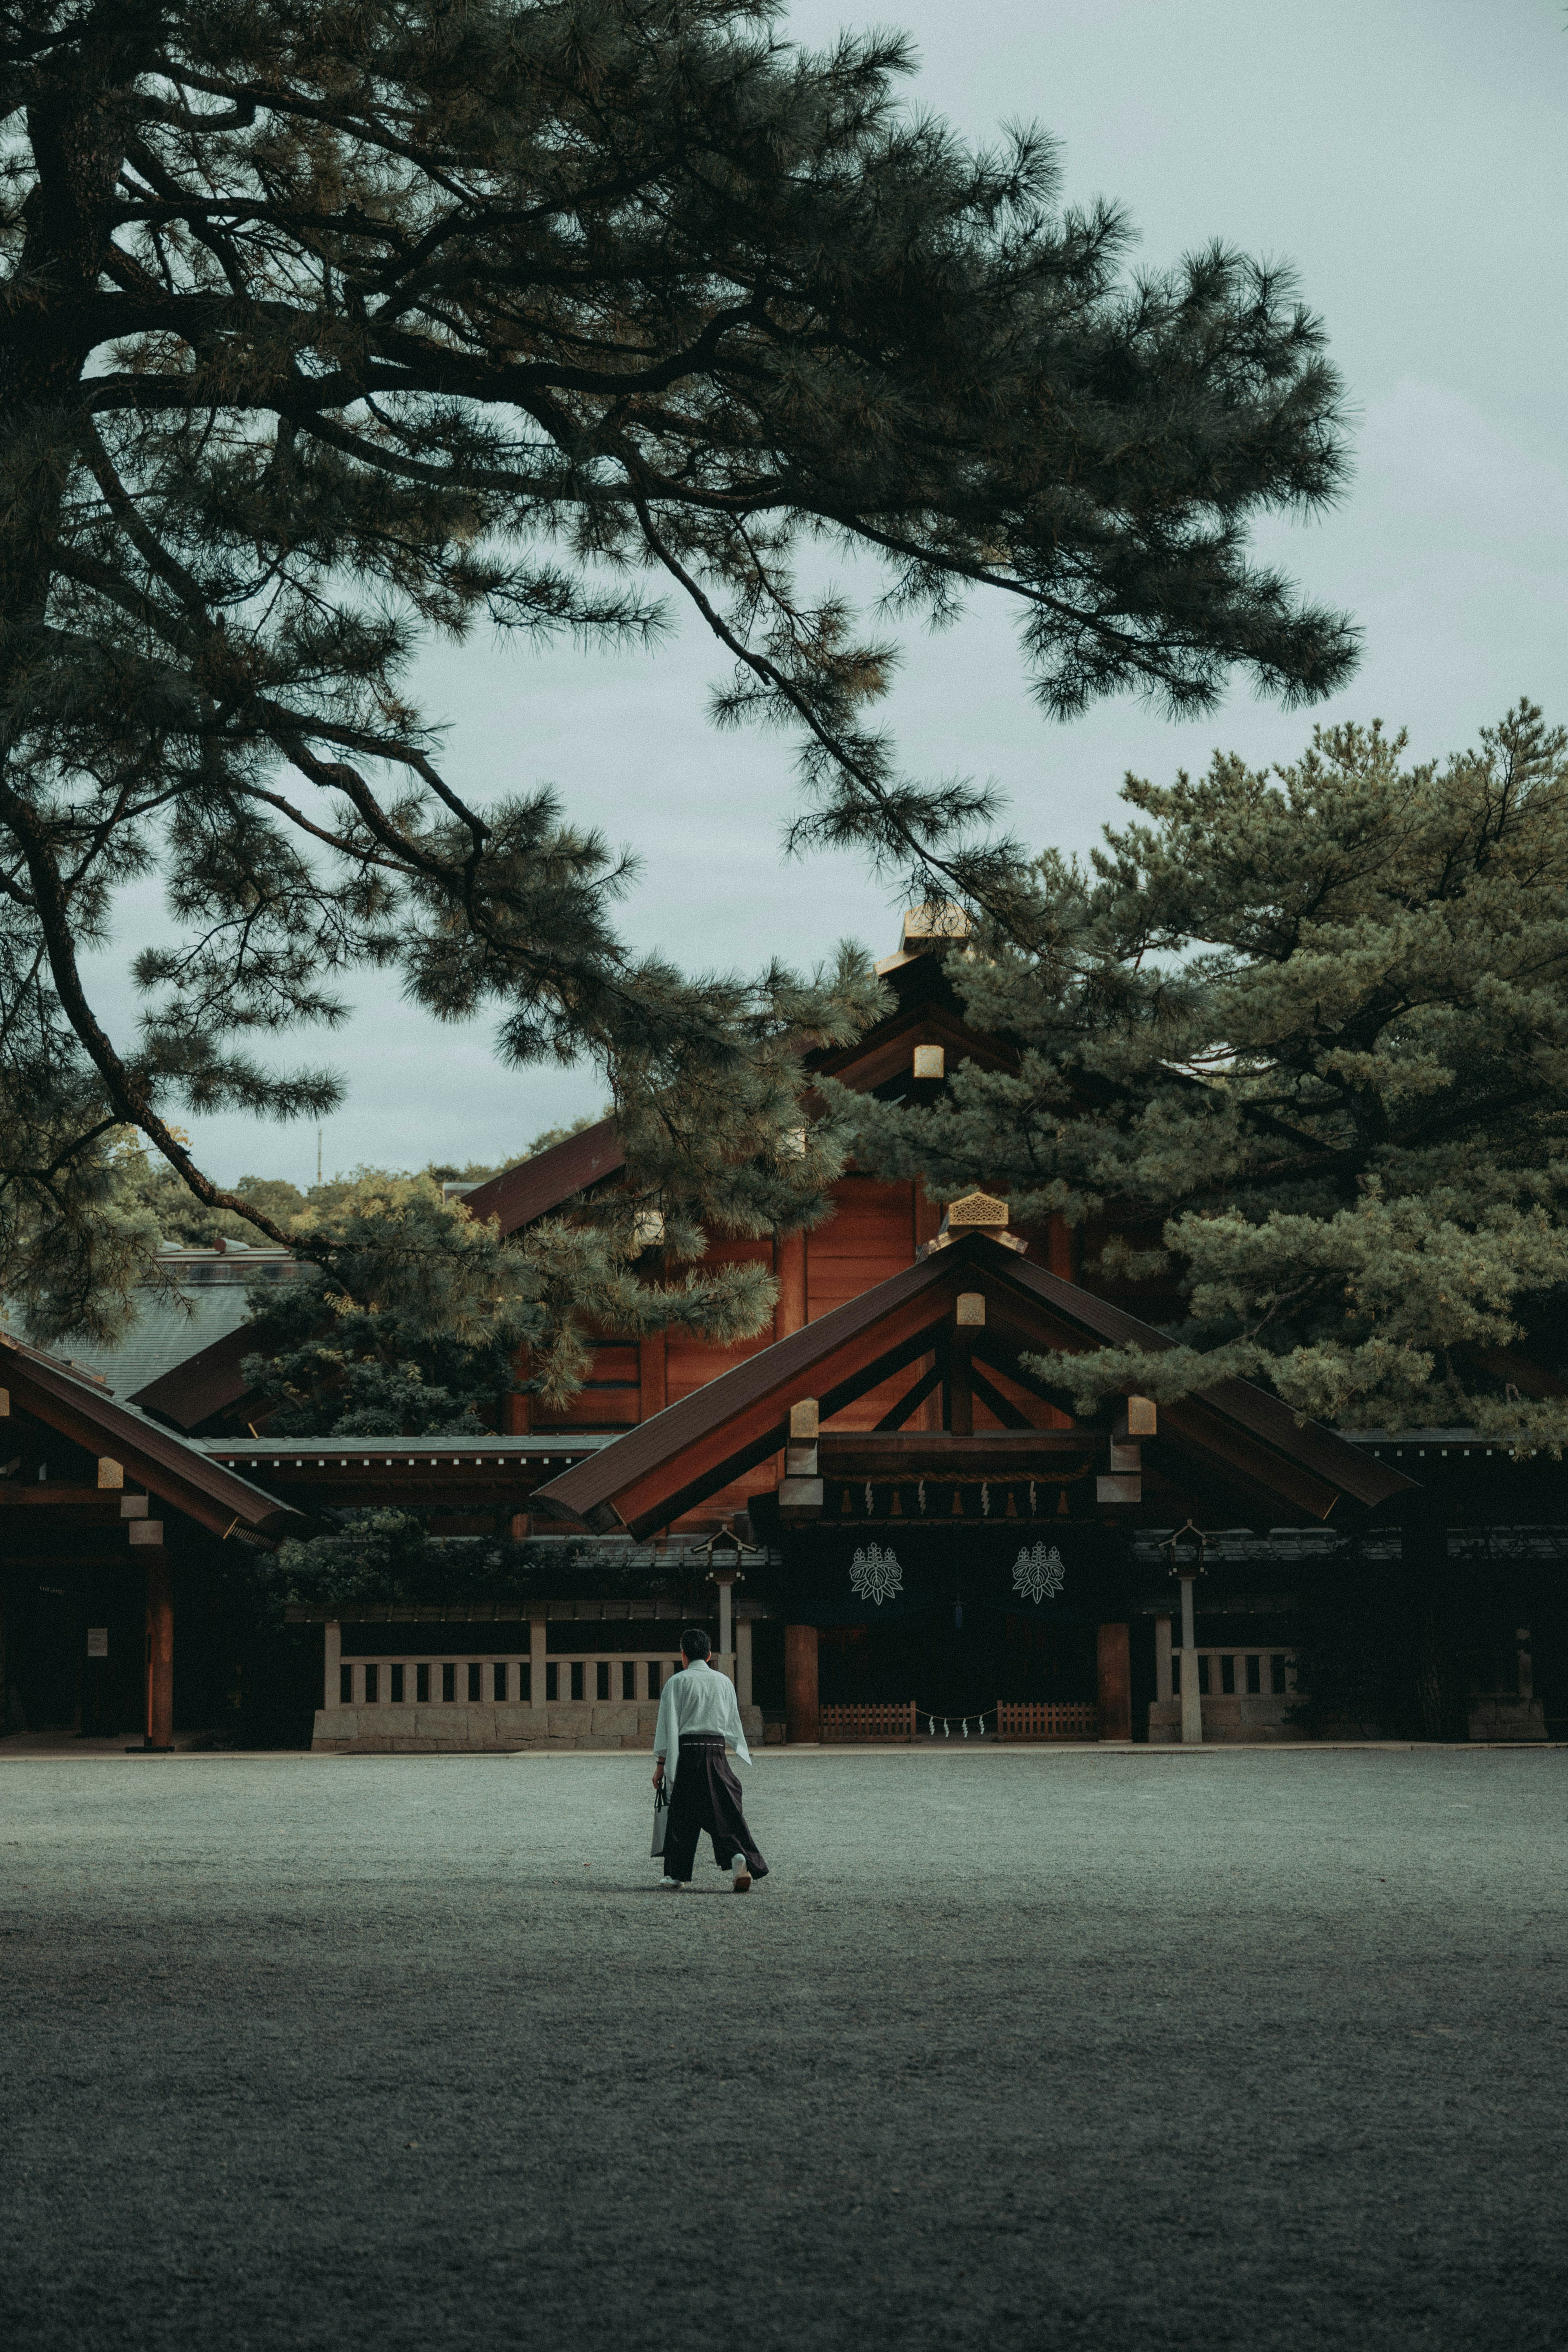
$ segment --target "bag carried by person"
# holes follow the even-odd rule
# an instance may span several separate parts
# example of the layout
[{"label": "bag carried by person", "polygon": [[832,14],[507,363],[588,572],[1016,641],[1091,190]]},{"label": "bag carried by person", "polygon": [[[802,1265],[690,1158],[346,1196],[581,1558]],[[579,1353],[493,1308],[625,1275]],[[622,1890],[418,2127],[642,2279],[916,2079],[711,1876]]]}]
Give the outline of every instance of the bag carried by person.
[{"label": "bag carried by person", "polygon": [[655,1816],[649,1852],[652,1857],[663,1856],[665,1846],[669,1799],[662,1783],[654,1792]]}]

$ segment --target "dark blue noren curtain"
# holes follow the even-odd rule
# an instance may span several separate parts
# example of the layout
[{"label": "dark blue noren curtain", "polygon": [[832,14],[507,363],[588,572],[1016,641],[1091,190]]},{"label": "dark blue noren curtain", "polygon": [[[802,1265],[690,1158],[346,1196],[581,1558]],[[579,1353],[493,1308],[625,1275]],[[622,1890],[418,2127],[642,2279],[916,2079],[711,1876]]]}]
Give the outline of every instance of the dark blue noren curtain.
[{"label": "dark blue noren curtain", "polygon": [[[863,1622],[885,1622],[962,1605],[964,1612],[1042,1612],[1070,1620],[1099,1619],[1125,1580],[1126,1546],[1120,1531],[1064,1525],[1059,1531],[1029,1524],[1005,1523],[994,1528],[964,1525],[928,1528],[907,1522],[856,1528],[816,1528],[788,1531],[784,1567],[748,1576],[749,1591],[793,1622],[826,1627]],[[1037,1603],[1015,1588],[1014,1573],[1019,1556],[1041,1545],[1058,1553],[1063,1573],[1060,1591]],[[896,1587],[880,1600],[858,1589],[853,1572],[858,1553],[871,1566],[872,1549],[896,1562]]]}]

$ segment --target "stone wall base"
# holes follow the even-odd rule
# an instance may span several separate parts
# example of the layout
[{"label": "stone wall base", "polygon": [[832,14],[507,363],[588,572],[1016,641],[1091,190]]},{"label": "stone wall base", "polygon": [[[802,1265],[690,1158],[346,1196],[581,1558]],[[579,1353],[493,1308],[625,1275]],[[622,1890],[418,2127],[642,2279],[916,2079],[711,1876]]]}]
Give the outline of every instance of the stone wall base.
[{"label": "stone wall base", "polygon": [[[1202,1715],[1205,1744],[1256,1744],[1278,1741],[1379,1739],[1388,1736],[1385,1728],[1373,1724],[1339,1722],[1309,1729],[1287,1719],[1291,1696],[1204,1696]],[[1548,1736],[1542,1701],[1501,1696],[1473,1698],[1469,1706],[1468,1737],[1477,1742],[1545,1741]],[[1180,1701],[1150,1704],[1149,1739],[1151,1744],[1180,1744]]]},{"label": "stone wall base", "polygon": [[[315,1753],[477,1753],[540,1750],[642,1750],[651,1753],[658,1712],[657,1702],[557,1702],[536,1706],[512,1703],[430,1703],[323,1707],[316,1712],[311,1748]],[[751,1706],[741,1710],[749,1746],[763,1745],[763,1723],[761,1709]]]},{"label": "stone wall base", "polygon": [[1468,1735],[1471,1739],[1492,1742],[1508,1741],[1544,1741],[1548,1736],[1542,1700],[1499,1695],[1476,1696],[1469,1703]]},{"label": "stone wall base", "polygon": [[[1200,1700],[1205,1744],[1257,1744],[1300,1740],[1304,1735],[1289,1722],[1289,1711],[1295,1702],[1294,1694],[1269,1695],[1247,1694],[1205,1696]],[[1151,1744],[1180,1744],[1181,1702],[1177,1699],[1152,1702],[1149,1708],[1149,1740]]]}]

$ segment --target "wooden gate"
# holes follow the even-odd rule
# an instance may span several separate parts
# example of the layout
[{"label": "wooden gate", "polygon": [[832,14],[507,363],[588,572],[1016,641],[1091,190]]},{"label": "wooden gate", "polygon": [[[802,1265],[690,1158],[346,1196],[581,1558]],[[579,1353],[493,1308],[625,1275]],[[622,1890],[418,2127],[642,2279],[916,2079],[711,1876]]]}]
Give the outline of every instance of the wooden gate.
[{"label": "wooden gate", "polygon": [[819,1738],[822,1743],[864,1741],[912,1741],[917,1727],[914,1701],[896,1703],[868,1703],[822,1706],[819,1710]]},{"label": "wooden gate", "polygon": [[1001,1740],[1024,1741],[1093,1741],[1099,1738],[1098,1709],[1094,1704],[1080,1702],[998,1702],[996,1713],[996,1737]]}]

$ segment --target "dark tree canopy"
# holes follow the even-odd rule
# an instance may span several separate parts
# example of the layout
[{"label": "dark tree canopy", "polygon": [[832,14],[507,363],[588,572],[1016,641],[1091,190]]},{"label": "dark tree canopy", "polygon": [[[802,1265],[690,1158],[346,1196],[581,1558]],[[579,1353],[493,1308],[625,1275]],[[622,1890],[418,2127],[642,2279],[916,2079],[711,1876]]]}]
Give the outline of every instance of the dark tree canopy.
[{"label": "dark tree canopy", "polygon": [[[796,840],[857,842],[887,866],[984,899],[1006,871],[984,847],[984,791],[910,778],[867,715],[895,662],[842,600],[804,594],[792,564],[810,541],[875,561],[895,612],[942,617],[975,586],[1000,593],[1047,709],[1067,715],[1121,688],[1201,706],[1236,667],[1288,699],[1332,688],[1353,659],[1352,632],[1247,557],[1253,520],[1332,496],[1344,461],[1322,334],[1283,278],[1215,248],[1165,277],[1125,278],[1126,226],[1113,208],[1064,209],[1050,142],[1026,133],[983,155],[895,103],[904,43],[847,37],[821,58],[790,48],[766,0],[11,0],[0,11],[6,147],[0,364],[0,1013],[5,1279],[89,1298],[139,1261],[132,1228],[108,1216],[117,1132],[136,1129],[201,1198],[276,1232],[256,1203],[219,1195],[172,1129],[180,1109],[317,1116],[338,1097],[331,1076],[269,1067],[268,1040],[341,1015],[347,976],[371,965],[446,1018],[495,1009],[505,1056],[596,1056],[632,1126],[670,1153],[683,1122],[661,1108],[694,1082],[710,1100],[793,1024],[827,1035],[865,1016],[864,982],[706,983],[628,957],[610,919],[626,869],[541,791],[477,806],[458,789],[402,679],[422,631],[658,642],[665,592],[695,605],[731,666],[719,715],[782,721],[800,740],[805,794]],[[110,937],[119,887],[151,871],[166,883],[170,937],[136,966],[145,1014],[134,1039],[111,1039],[78,959]],[[731,1153],[710,1151],[677,1210],[723,1217]],[[744,1155],[774,1077],[741,1085]]]},{"label": "dark tree canopy", "polygon": [[1264,1380],[1299,1410],[1357,1426],[1471,1425],[1523,1449],[1568,1444],[1568,735],[1523,702],[1474,748],[1441,762],[1405,763],[1404,738],[1351,725],[1319,730],[1300,761],[1264,773],[1217,754],[1207,774],[1163,787],[1128,779],[1131,814],[1085,867],[1053,854],[1038,861],[1014,893],[1014,929],[947,964],[977,1026],[1011,1034],[1021,1050],[1016,1071],[960,1067],[942,1105],[907,1111],[835,1090],[863,1160],[893,1174],[921,1169],[945,1195],[980,1184],[1010,1194],[1016,1214],[1164,1233],[1152,1255],[1109,1247],[1100,1271],[1163,1276],[1186,1297],[1169,1352],[1121,1347],[1047,1368],[1083,1403],[1121,1391],[1173,1398],[1230,1372]]}]

